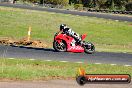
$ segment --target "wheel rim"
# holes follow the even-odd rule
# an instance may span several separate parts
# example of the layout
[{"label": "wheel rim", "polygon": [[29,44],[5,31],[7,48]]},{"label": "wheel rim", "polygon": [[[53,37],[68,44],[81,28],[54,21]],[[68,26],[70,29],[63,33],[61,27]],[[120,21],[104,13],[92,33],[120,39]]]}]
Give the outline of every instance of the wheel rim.
[{"label": "wheel rim", "polygon": [[89,51],[94,51],[94,45],[92,43],[91,45],[87,45],[85,48]]},{"label": "wheel rim", "polygon": [[62,42],[60,42],[60,45],[57,41],[55,45],[57,49],[57,50],[61,51],[65,51],[66,49],[66,45]]}]

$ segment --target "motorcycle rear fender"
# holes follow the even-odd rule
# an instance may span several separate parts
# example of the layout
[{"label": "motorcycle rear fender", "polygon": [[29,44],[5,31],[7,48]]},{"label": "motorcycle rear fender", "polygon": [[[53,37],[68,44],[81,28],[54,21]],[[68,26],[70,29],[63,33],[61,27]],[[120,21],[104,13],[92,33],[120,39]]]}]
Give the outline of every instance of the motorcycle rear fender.
[{"label": "motorcycle rear fender", "polygon": [[82,34],[84,35],[81,35],[82,40],[84,40],[86,38],[87,34]]}]

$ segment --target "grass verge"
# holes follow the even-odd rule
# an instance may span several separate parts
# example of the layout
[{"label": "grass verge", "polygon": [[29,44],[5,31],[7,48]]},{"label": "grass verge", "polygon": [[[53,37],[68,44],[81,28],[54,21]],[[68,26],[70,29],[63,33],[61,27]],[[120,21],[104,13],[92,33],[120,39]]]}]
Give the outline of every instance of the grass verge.
[{"label": "grass verge", "polygon": [[78,68],[81,66],[85,69],[88,74],[130,74],[132,77],[132,69],[131,65],[130,67],[121,66],[119,65],[113,66],[106,64],[98,65],[100,64],[94,64],[88,63],[82,64],[67,62],[67,63],[55,61],[47,62],[49,61],[37,60],[19,59],[0,59],[0,79],[19,80],[41,80],[58,79],[62,79],[75,78],[76,75],[78,71]]},{"label": "grass verge", "polygon": [[34,40],[39,40],[44,41],[48,44],[49,48],[51,48],[54,35],[59,29],[59,25],[63,23],[64,23],[71,27],[75,31],[81,34],[85,33],[88,34],[87,38],[84,40],[93,42],[96,46],[96,50],[98,51],[125,52],[132,52],[132,28],[132,22],[122,22],[99,18],[91,17],[86,17],[71,15],[67,14],[63,14],[47,12],[38,11],[30,10],[20,9],[5,7],[0,7],[0,37],[9,37],[15,39],[20,39],[27,36],[28,27],[30,26],[32,27],[31,38]]}]

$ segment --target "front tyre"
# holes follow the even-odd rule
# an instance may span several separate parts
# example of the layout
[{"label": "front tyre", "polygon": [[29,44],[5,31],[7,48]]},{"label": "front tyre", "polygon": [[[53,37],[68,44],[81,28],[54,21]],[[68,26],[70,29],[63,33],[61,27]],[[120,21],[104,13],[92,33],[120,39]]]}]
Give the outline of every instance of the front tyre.
[{"label": "front tyre", "polygon": [[87,42],[84,46],[84,49],[85,53],[91,54],[95,52],[95,46],[91,43]]},{"label": "front tyre", "polygon": [[53,42],[53,49],[54,47],[55,51],[60,52],[65,52],[66,50],[66,44],[62,41],[61,40],[60,44],[56,41]]}]

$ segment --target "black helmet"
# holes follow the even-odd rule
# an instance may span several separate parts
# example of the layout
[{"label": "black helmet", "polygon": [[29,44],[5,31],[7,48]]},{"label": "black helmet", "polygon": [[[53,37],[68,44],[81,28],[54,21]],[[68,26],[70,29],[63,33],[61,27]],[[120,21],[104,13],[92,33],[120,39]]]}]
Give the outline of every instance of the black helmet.
[{"label": "black helmet", "polygon": [[60,31],[63,30],[66,25],[67,24],[61,24],[60,27]]}]

